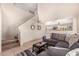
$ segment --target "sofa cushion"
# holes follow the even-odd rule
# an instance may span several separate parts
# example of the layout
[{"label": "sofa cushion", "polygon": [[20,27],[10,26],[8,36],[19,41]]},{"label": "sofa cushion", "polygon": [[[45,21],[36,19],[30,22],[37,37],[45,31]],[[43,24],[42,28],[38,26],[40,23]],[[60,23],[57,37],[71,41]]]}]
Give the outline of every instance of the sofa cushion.
[{"label": "sofa cushion", "polygon": [[66,36],[65,34],[59,34],[59,38],[58,36],[59,40],[65,40]]},{"label": "sofa cushion", "polygon": [[51,56],[65,56],[67,52],[69,52],[70,49],[65,48],[53,47],[48,47],[48,49],[47,54]]},{"label": "sofa cushion", "polygon": [[63,40],[65,40],[66,36],[67,35],[63,34],[53,33],[52,32],[51,39]]},{"label": "sofa cushion", "polygon": [[69,44],[65,41],[62,41],[58,42],[55,46],[55,47],[59,47],[68,48],[69,46]]},{"label": "sofa cushion", "polygon": [[52,33],[51,35],[51,39],[56,39],[56,33]]}]

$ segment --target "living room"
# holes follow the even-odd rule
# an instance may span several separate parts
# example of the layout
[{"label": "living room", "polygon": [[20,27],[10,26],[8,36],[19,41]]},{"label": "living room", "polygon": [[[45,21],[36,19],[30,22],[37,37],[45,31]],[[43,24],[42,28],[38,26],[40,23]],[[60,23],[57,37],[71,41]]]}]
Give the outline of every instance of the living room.
[{"label": "living room", "polygon": [[[0,17],[2,20],[2,39],[0,41],[1,41],[0,48],[1,46],[0,52],[1,50],[1,55],[3,56],[7,55],[24,56],[28,56],[26,55],[31,56],[62,56],[69,55],[68,52],[69,52],[76,48],[79,48],[79,44],[78,47],[76,44],[76,47],[72,48],[73,44],[77,42],[79,38],[79,11],[78,13],[79,8],[79,4],[77,3],[71,3],[73,4],[67,3],[66,4],[64,3],[34,3],[7,3],[5,4],[0,4],[0,11],[1,17]],[[52,50],[54,51],[51,51],[51,45],[53,49]],[[26,53],[24,52],[25,50],[26,52]],[[51,54],[49,53],[52,52]],[[48,51],[48,55],[47,53]],[[32,50],[34,51],[31,51]],[[64,52],[65,51],[67,52]]]}]

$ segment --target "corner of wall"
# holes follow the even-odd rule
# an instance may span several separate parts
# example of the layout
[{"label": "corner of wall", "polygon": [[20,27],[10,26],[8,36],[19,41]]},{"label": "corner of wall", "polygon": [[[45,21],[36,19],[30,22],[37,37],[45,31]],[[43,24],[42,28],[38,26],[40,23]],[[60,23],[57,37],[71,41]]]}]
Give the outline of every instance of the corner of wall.
[{"label": "corner of wall", "polygon": [[1,19],[2,21],[1,12],[1,5],[0,8],[0,54],[1,52]]}]

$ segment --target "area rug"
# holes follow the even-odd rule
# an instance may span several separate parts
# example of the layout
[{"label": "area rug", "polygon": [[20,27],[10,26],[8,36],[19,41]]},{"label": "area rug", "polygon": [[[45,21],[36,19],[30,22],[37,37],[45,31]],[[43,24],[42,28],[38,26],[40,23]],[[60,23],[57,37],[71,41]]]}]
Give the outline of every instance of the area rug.
[{"label": "area rug", "polygon": [[35,56],[36,55],[35,52],[32,52],[32,48],[28,48],[30,49],[27,49],[17,54],[16,56]]}]

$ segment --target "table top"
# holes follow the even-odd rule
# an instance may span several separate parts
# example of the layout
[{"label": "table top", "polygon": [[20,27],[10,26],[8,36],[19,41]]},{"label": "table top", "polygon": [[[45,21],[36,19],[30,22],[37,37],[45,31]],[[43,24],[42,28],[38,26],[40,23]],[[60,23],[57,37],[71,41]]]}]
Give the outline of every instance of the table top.
[{"label": "table top", "polygon": [[40,42],[33,45],[40,47],[46,44],[46,42]]}]

